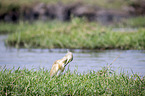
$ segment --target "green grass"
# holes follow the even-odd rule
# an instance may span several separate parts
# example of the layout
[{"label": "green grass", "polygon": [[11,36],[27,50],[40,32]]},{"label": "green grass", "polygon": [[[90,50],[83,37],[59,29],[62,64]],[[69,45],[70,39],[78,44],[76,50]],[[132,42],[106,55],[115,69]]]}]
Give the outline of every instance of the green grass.
[{"label": "green grass", "polygon": [[126,19],[122,21],[122,24],[124,24],[131,27],[145,27],[145,21],[144,23],[145,19],[145,16],[140,16],[136,17],[130,18],[126,20]]},{"label": "green grass", "polygon": [[11,69],[12,70],[5,69],[1,69],[0,74],[0,95],[36,95],[44,95],[48,96],[53,95],[100,95],[119,96],[141,96],[145,95],[145,77],[141,77],[137,74],[129,75],[123,73],[117,74],[113,71],[111,71],[107,68],[103,68],[103,69],[97,72],[93,71],[85,74],[80,74],[75,71],[72,73],[68,70],[62,75],[58,78],[55,77],[51,79],[49,73],[49,71],[45,69],[35,70],[37,71],[25,69],[20,69],[18,68],[17,70]]},{"label": "green grass", "polygon": [[111,26],[115,27],[119,27],[124,28],[124,27],[133,28],[145,28],[145,21],[144,23],[145,19],[145,16],[136,16],[138,17],[134,17],[126,18],[122,19],[119,23],[112,24]]},{"label": "green grass", "polygon": [[18,25],[18,23],[11,23],[1,22],[0,25],[1,26],[0,29],[0,34],[6,34],[16,32]]},{"label": "green grass", "polygon": [[9,36],[7,40],[6,39],[6,44],[17,47],[17,48],[21,47],[30,48],[72,48],[77,49],[75,48],[84,49],[145,49],[145,29],[143,28],[139,28],[137,32],[113,32],[111,27],[107,27],[101,26],[97,24],[92,22],[90,23],[86,21],[79,19],[75,18],[70,22],[60,22],[56,21],[50,22],[38,22],[30,24],[21,22],[17,28],[17,31]]}]

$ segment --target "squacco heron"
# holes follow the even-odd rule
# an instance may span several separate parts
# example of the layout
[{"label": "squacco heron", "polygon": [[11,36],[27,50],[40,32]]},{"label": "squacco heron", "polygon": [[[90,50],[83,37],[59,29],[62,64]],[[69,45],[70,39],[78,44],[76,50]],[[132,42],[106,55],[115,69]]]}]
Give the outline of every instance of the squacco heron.
[{"label": "squacco heron", "polygon": [[70,52],[68,51],[66,55],[61,59],[55,61],[52,66],[50,73],[51,78],[52,77],[56,75],[57,76],[59,76],[64,70],[67,64],[71,62],[73,60],[73,56],[72,52]]}]

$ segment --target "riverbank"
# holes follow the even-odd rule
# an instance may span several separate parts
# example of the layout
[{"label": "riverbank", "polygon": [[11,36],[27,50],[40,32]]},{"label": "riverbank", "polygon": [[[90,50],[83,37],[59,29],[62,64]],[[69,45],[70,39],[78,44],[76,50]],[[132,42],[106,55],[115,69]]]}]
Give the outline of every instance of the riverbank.
[{"label": "riverbank", "polygon": [[[91,70],[95,70],[96,71],[100,70],[103,66],[106,66],[106,64],[109,64],[120,54],[119,58],[113,63],[113,70],[119,70],[119,72],[123,72],[127,73],[132,74],[132,70],[131,72],[132,69],[134,73],[138,73],[140,76],[144,76],[145,75],[144,71],[145,67],[145,60],[144,56],[145,50],[101,50],[92,50],[86,49],[88,50],[76,49],[70,49],[71,52],[73,52],[74,58],[75,60],[69,64],[69,66],[72,73],[76,68],[76,65],[78,69],[77,72],[82,73],[87,72]],[[20,69],[26,68],[30,70],[32,69],[39,70],[39,68],[47,68],[49,71],[54,61],[59,59],[65,55],[67,51],[67,49],[59,49],[61,48],[55,49],[47,49],[37,48],[33,49],[21,48],[17,49],[12,47],[6,46],[5,47],[4,41],[7,37],[9,35],[0,35],[0,54],[0,66],[3,67],[5,66],[7,69],[11,69],[13,68],[18,69],[16,68],[20,67]],[[120,70],[123,69],[122,71]]]},{"label": "riverbank", "polygon": [[27,0],[23,1],[24,0],[0,0],[0,21],[11,22],[18,22],[22,20],[25,21],[29,21],[31,22],[36,20],[40,20],[47,21],[52,20],[69,21],[73,19],[74,17],[83,18],[85,17],[87,20],[92,21],[99,22],[106,25],[107,24],[108,25],[111,23],[117,23],[121,21],[125,18],[136,17],[141,16],[145,16],[145,4],[144,0],[131,0],[127,1],[117,0],[104,0],[100,1],[96,0],[88,0],[90,1],[84,0],[60,0],[62,1],[54,0],[30,0],[32,1]]},{"label": "riverbank", "polygon": [[145,49],[145,29],[143,28],[139,28],[136,30],[132,30],[129,32],[119,32],[115,30],[111,27],[100,26],[100,25],[93,22],[87,22],[87,21],[76,18],[77,19],[74,19],[70,22],[60,22],[56,21],[50,22],[43,22],[27,23],[21,22],[17,28],[16,32],[12,34],[11,33],[6,41],[5,41],[7,45],[12,46],[19,48],[21,47],[30,48],[50,48],[48,49],[55,48],[61,48],[80,49],[138,49],[142,50]]},{"label": "riverbank", "polygon": [[34,70],[22,69],[13,70],[3,69],[0,72],[0,77],[1,75],[0,82],[0,94],[3,95],[52,95],[137,95],[141,96],[144,95],[145,86],[144,81],[145,83],[145,78],[141,77],[136,74],[134,74],[130,76],[126,74],[123,73],[117,74],[106,67],[101,70],[97,72],[93,71],[86,74],[81,74],[74,71],[74,73],[70,73],[69,69],[68,71],[58,78],[55,77],[51,79],[48,70],[42,69],[35,71]]},{"label": "riverbank", "polygon": [[9,23],[11,22],[8,23],[4,22],[0,22],[0,35],[3,34],[11,34],[15,32],[16,32],[17,28],[19,25],[19,23],[11,23],[13,22]]}]

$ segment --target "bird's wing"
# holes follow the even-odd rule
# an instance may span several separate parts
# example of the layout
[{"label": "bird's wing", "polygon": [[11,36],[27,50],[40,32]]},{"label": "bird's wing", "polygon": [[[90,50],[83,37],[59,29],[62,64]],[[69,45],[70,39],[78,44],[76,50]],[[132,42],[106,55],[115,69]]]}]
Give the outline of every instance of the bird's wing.
[{"label": "bird's wing", "polygon": [[51,69],[50,74],[51,78],[52,77],[57,74],[59,68],[58,64],[54,64]]}]

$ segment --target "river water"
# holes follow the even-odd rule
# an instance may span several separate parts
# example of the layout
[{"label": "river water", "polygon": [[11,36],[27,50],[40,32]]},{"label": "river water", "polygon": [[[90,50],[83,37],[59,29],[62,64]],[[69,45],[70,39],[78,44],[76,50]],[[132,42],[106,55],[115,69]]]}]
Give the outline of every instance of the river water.
[{"label": "river water", "polygon": [[[91,70],[97,71],[101,69],[102,69],[102,67],[106,66],[112,63],[112,62],[114,63],[110,66],[115,70],[117,70],[120,72],[124,71],[130,74],[132,74],[132,70],[135,73],[137,73],[142,76],[144,76],[145,74],[145,50],[108,50],[100,51],[82,50],[76,49],[71,51],[73,51],[74,58],[73,61],[69,63],[69,68],[71,71],[72,73],[76,68],[77,70],[77,72],[81,73],[88,72]],[[30,69],[34,68],[35,70],[39,70],[39,68],[44,68],[50,70],[54,61],[57,60],[61,58],[66,54],[67,50],[65,49],[19,49],[6,47],[4,43],[4,39],[8,36],[4,35],[0,35],[0,64],[1,68],[5,68],[10,69],[15,68],[16,70],[19,66],[21,70],[22,69],[25,68]],[[117,58],[116,61],[115,59],[116,58]],[[114,60],[115,60],[115,62],[113,62]]]}]

